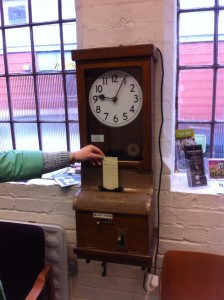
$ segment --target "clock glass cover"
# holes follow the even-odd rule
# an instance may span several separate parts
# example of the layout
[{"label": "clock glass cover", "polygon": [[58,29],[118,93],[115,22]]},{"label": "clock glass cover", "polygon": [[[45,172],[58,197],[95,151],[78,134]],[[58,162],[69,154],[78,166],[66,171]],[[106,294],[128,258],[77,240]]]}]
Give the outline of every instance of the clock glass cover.
[{"label": "clock glass cover", "polygon": [[124,126],[132,122],[139,114],[141,110],[142,106],[142,91],[139,83],[133,76],[126,72],[119,70],[112,70],[102,74],[95,80],[90,89],[89,96],[89,105],[93,114],[97,120],[107,126],[114,127],[119,127]]},{"label": "clock glass cover", "polygon": [[106,156],[117,156],[119,161],[142,161],[143,157],[143,145],[144,141],[143,134],[143,114],[144,102],[142,86],[142,68],[138,66],[118,66],[114,68],[113,66],[101,68],[89,68],[85,70],[87,127],[88,129],[87,138],[87,142],[96,145],[104,152]]}]

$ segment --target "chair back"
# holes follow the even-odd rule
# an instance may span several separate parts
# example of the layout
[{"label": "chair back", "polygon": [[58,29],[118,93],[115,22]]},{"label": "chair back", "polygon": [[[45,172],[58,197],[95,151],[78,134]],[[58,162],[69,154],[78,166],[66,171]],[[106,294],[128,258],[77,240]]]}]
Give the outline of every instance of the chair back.
[{"label": "chair back", "polygon": [[161,300],[224,300],[224,256],[212,254],[195,252],[181,251],[169,251],[165,253],[163,263],[160,279],[160,292]]},{"label": "chair back", "polygon": [[5,294],[7,300],[24,300],[31,289],[39,273],[44,266],[45,250],[45,243],[44,232],[41,227],[34,225],[0,221],[0,236],[1,240],[0,249],[0,279],[2,282]]}]

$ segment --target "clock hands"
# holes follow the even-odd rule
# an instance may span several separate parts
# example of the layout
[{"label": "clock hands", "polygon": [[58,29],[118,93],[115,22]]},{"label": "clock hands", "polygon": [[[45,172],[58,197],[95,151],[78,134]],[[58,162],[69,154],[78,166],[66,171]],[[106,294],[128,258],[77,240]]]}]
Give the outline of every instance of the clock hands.
[{"label": "clock hands", "polygon": [[112,98],[116,99],[115,101],[117,101],[117,100],[117,96],[121,88],[121,87],[125,81],[126,77],[126,75],[125,75],[119,87],[115,96],[115,97]]},{"label": "clock hands", "polygon": [[116,102],[118,100],[117,96],[122,86],[125,81],[126,77],[126,76],[125,74],[124,78],[123,78],[121,83],[117,91],[115,96],[113,97],[108,97],[102,94],[98,96],[100,100],[113,100],[111,101]]},{"label": "clock hands", "polygon": [[114,97],[110,98],[112,97],[108,97],[102,94],[100,96],[99,94],[99,99],[102,100],[106,100],[104,99],[109,100],[113,100],[111,101],[116,102],[117,99]]}]

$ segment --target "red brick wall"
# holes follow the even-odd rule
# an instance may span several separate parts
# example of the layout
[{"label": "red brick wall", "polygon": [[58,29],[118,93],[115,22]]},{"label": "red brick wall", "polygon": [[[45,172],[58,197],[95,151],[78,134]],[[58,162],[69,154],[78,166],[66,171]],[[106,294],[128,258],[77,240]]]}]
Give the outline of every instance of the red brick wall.
[{"label": "red brick wall", "polygon": [[[198,119],[205,121],[211,119],[212,107],[213,83],[212,85],[213,73],[211,70],[191,70],[189,71],[182,71],[180,76],[178,96],[179,100],[179,120],[193,120]],[[179,48],[180,54],[180,65],[203,65],[207,66],[213,64],[213,43],[209,42],[204,42],[200,43],[181,43]],[[47,76],[40,76],[39,83],[41,91],[41,102],[40,106],[44,108],[57,108],[62,107],[64,101],[63,97],[61,75],[53,76],[45,75]],[[19,78],[19,76],[13,80],[12,91],[13,109],[35,109],[33,85],[32,78],[28,76]],[[31,65],[31,57],[30,53],[8,53],[9,69],[10,73],[27,73],[23,69],[24,65]],[[217,102],[219,106],[217,117],[222,117],[224,109],[224,94],[223,73],[219,72],[218,77]],[[0,108],[8,108],[5,84],[0,82],[1,89],[0,94]],[[224,42],[219,42],[219,55],[218,59],[220,63],[224,64]],[[0,54],[0,73],[4,75],[4,65],[3,56]],[[2,77],[1,81],[5,81]]]},{"label": "red brick wall", "polygon": [[[212,112],[213,79],[213,71],[208,69],[200,70],[184,70],[180,72],[179,88],[178,93],[179,113],[178,117],[179,121],[184,120],[192,121],[195,120],[207,121],[211,120]],[[180,66],[190,66],[195,65],[208,66],[213,64],[213,43],[209,42],[205,42],[201,43],[182,43],[179,48],[180,52]],[[224,118],[224,85],[223,81],[224,77],[223,69],[218,71],[217,78],[217,87],[216,91],[217,101],[216,103],[218,107],[216,113],[216,119],[219,120]],[[219,42],[219,48],[218,63],[224,64],[224,42]]]}]

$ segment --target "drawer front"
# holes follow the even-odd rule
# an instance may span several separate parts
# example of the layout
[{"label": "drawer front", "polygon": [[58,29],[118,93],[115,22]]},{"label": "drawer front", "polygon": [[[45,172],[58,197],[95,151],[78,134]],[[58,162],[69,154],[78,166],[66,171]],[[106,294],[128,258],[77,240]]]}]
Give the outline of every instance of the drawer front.
[{"label": "drawer front", "polygon": [[76,211],[76,219],[77,241],[77,247],[99,250],[134,253],[147,255],[149,251],[149,244],[151,237],[153,228],[151,228],[152,222],[149,220],[151,215],[136,215],[104,213],[106,214],[88,211]]}]

